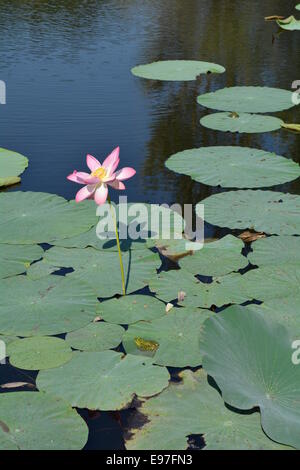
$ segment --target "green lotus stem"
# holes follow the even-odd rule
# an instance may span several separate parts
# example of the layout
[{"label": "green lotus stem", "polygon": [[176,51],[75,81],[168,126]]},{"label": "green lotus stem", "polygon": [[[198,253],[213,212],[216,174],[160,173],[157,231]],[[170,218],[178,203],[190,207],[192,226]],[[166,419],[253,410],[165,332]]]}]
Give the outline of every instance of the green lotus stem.
[{"label": "green lotus stem", "polygon": [[124,296],[126,295],[125,278],[124,272],[124,268],[121,251],[119,236],[118,230],[116,216],[115,218],[114,210],[112,206],[110,197],[108,195],[107,199],[109,203],[112,216],[114,220],[115,227],[115,231],[118,249],[120,265],[121,276],[122,280],[122,291]]}]

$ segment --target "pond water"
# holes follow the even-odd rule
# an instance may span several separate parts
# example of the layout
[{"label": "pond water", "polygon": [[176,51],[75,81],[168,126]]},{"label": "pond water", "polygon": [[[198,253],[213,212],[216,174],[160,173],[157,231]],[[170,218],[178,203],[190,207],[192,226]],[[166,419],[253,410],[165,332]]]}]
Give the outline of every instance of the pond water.
[{"label": "pond water", "polygon": [[[15,150],[27,156],[30,161],[29,167],[22,177],[22,184],[5,190],[41,191],[55,193],[72,200],[77,188],[66,181],[66,175],[75,169],[84,170],[84,157],[88,152],[101,159],[115,147],[120,144],[122,166],[134,166],[138,171],[137,177],[128,182],[127,194],[130,201],[161,203],[196,203],[213,193],[221,190],[200,184],[167,170],[163,164],[169,156],[184,149],[213,145],[238,145],[265,149],[300,162],[299,135],[284,131],[262,134],[229,134],[213,131],[200,126],[199,121],[208,111],[196,104],[198,94],[233,85],[259,85],[290,89],[293,81],[300,80],[299,59],[299,33],[279,32],[274,23],[265,23],[263,17],[274,14],[290,15],[294,8],[295,0],[254,0],[247,2],[216,0],[76,0],[42,1],[0,0],[0,80],[5,80],[7,87],[7,104],[0,107],[1,147]],[[162,59],[195,59],[217,63],[226,67],[226,74],[205,76],[197,82],[176,83],[147,81],[136,78],[129,72],[133,66]],[[87,416],[92,431],[87,448],[94,449],[122,448],[122,434],[118,416],[105,413]],[[287,122],[300,122],[300,109],[294,109],[277,114]],[[300,194],[300,179],[273,189]],[[12,379],[12,369],[3,366],[0,374],[7,373],[7,379]]]}]

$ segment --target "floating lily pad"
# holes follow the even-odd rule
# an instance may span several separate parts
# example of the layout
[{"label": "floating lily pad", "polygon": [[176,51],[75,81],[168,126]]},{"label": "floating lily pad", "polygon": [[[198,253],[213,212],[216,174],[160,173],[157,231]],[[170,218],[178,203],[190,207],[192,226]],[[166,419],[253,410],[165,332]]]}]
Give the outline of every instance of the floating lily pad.
[{"label": "floating lily pad", "polygon": [[131,324],[141,320],[148,321],[165,316],[165,304],[154,297],[142,295],[128,295],[119,298],[106,301],[100,303],[97,309],[97,314],[107,322],[119,324]]},{"label": "floating lily pad", "polygon": [[248,296],[248,298],[263,301],[279,298],[287,297],[298,294],[300,291],[300,263],[296,264],[282,264],[266,266],[252,270],[242,276],[243,283],[240,287],[245,296]]},{"label": "floating lily pad", "polygon": [[240,304],[250,300],[246,293],[240,290],[244,283],[242,275],[233,273],[222,277],[213,278],[213,282],[209,283],[201,282],[195,277],[184,269],[177,271],[173,270],[166,272],[162,272],[150,281],[150,288],[152,292],[155,292],[157,297],[167,302],[175,301],[180,295],[183,299],[179,301],[180,305],[188,307],[196,307],[209,308],[213,305],[219,307],[232,303]]},{"label": "floating lily pad", "polygon": [[18,340],[9,344],[8,349],[8,353],[10,364],[20,369],[33,370],[38,370],[54,368],[59,366],[71,360],[72,356],[72,350],[64,340],[58,338],[45,336],[41,337],[36,336],[36,337]]},{"label": "floating lily pad", "polygon": [[[200,334],[203,322],[212,314],[209,310],[180,308],[178,309],[173,309],[168,315],[150,322],[139,322],[129,327],[123,339],[123,344],[126,352],[139,355],[151,355],[153,362],[159,365],[174,367],[195,367],[201,365],[202,358],[199,350]],[[136,343],[136,338],[141,338],[144,340],[154,342],[158,344],[157,350],[150,353],[139,348]]]},{"label": "floating lily pad", "polygon": [[37,280],[48,276],[53,273],[54,273],[60,269],[58,268],[48,265],[44,260],[42,260],[38,262],[33,264],[27,269],[27,273],[26,273],[29,278],[33,280]]},{"label": "floating lily pad", "polygon": [[36,245],[32,246],[16,245],[0,244],[0,279],[11,277],[25,272],[32,262],[41,258],[42,258],[44,252],[42,248]]},{"label": "floating lily pad", "polygon": [[23,336],[32,336],[53,335],[75,330],[84,326],[93,320],[97,304],[97,298],[91,289],[83,282],[58,276],[51,275],[39,280],[34,281],[24,276],[20,276],[0,281],[0,333],[8,335]]},{"label": "floating lily pad", "polygon": [[200,120],[201,125],[210,129],[226,132],[251,133],[261,133],[274,131],[280,129],[284,123],[281,119],[271,116],[266,116],[244,113],[235,113],[225,112],[223,113],[216,113],[205,116]]},{"label": "floating lily pad", "polygon": [[160,61],[149,64],[137,66],[132,69],[133,75],[143,78],[155,80],[178,81],[189,81],[196,80],[200,74],[215,73],[225,73],[225,68],[217,64],[199,61],[189,60],[168,60],[166,61]]},{"label": "floating lily pad", "polygon": [[169,374],[166,368],[153,365],[151,359],[132,355],[124,356],[120,353],[112,351],[104,351],[102,352],[92,352],[74,353],[73,359],[68,363],[58,368],[40,372],[37,378],[37,387],[41,390],[62,398],[75,407],[86,408],[93,410],[119,410],[129,407],[135,395],[142,397],[150,397],[160,392],[168,386]]},{"label": "floating lily pad", "polygon": [[230,409],[225,405],[217,390],[208,383],[206,374],[202,369],[194,373],[188,370],[180,372],[181,383],[171,383],[169,387],[159,395],[148,400],[142,404],[139,410],[147,423],[141,428],[140,423],[133,421],[133,427],[128,430],[129,436],[126,440],[126,449],[131,450],[185,450],[188,446],[188,435],[203,435],[205,442],[205,450],[284,450],[286,447],[276,443],[267,438],[260,426],[260,415],[256,412],[249,414],[241,414]]},{"label": "floating lily pad", "polygon": [[85,351],[103,351],[117,347],[121,343],[125,330],[125,329],[118,325],[115,325],[104,322],[96,322],[88,325],[83,328],[67,334],[66,339],[67,343],[74,349]]},{"label": "floating lily pad", "polygon": [[238,113],[259,113],[276,112],[291,108],[295,105],[292,99],[292,92],[285,90],[275,88],[251,86],[239,86],[237,87],[225,88],[206,94],[200,95],[197,100],[200,105],[220,111],[230,111]]},{"label": "floating lily pad", "polygon": [[30,392],[15,392],[0,394],[0,450],[79,450],[83,448],[87,441],[88,437],[88,428],[85,422],[78,414],[78,413],[62,400],[42,393]]},{"label": "floating lily pad", "polygon": [[265,266],[285,264],[300,264],[300,237],[286,236],[274,236],[258,240],[252,247],[254,252],[249,253],[248,258],[251,263],[260,267]]},{"label": "floating lily pad", "polygon": [[195,275],[216,276],[222,276],[231,272],[244,268],[248,265],[248,260],[241,253],[244,247],[244,243],[239,239],[231,235],[228,235],[223,238],[214,242],[204,244],[203,248],[195,253],[180,260],[180,265],[182,268]]},{"label": "floating lily pad", "polygon": [[23,173],[28,166],[28,159],[22,155],[18,153],[8,150],[0,148],[0,186],[6,186],[17,183],[20,181],[19,175]]},{"label": "floating lily pad", "polygon": [[276,21],[279,26],[283,29],[292,31],[296,30],[300,30],[300,20],[297,20],[292,14],[290,17],[283,19],[279,19]]},{"label": "floating lily pad", "polygon": [[[279,192],[254,190],[247,190],[243,191],[231,191],[213,195],[201,201],[199,204],[204,204],[206,221],[211,224],[234,229],[251,229],[257,232],[264,232],[269,234],[290,235],[300,234],[300,196],[293,194],[286,194]],[[199,209],[199,216],[202,212],[201,206]],[[198,210],[196,205],[196,212]]]},{"label": "floating lily pad", "polygon": [[300,293],[287,297],[270,299],[263,303],[259,305],[253,304],[247,307],[248,309],[253,310],[259,314],[266,316],[267,319],[275,321],[282,324],[289,330],[291,335],[296,339],[300,338],[300,317],[299,313],[300,309]]},{"label": "floating lily pad", "polygon": [[228,146],[207,147],[183,151],[171,156],[166,162],[166,167],[177,173],[188,175],[194,180],[208,185],[215,186],[245,188],[250,188],[272,186],[296,179],[300,176],[300,166],[291,160],[290,160],[272,153],[261,150],[244,147]]},{"label": "floating lily pad", "polygon": [[0,243],[17,244],[32,244],[45,242],[49,243],[56,239],[70,237],[85,232],[96,223],[96,205],[91,201],[86,201],[77,205],[75,201],[68,202],[63,198],[52,194],[33,192],[19,192],[13,192],[0,194]]},{"label": "floating lily pad", "polygon": [[224,401],[233,407],[243,410],[248,410],[258,406],[260,409],[262,426],[267,435],[275,441],[300,449],[300,368],[292,363],[292,342],[287,330],[282,326],[274,322],[268,321],[262,315],[234,305],[221,314],[207,320],[204,325],[203,340],[201,348],[203,352],[203,366],[207,373],[214,378],[221,391]]},{"label": "floating lily pad", "polygon": [[[115,252],[105,252],[90,248],[82,249],[54,247],[46,252],[44,260],[52,266],[58,267],[73,268],[75,272],[67,275],[70,280],[78,279],[87,283],[99,297],[110,297],[118,293],[122,294],[122,286],[119,259]],[[158,254],[153,253],[149,250],[137,250],[132,252],[124,252],[122,258],[123,258],[126,286],[126,293],[133,292],[147,285],[150,278],[154,275],[161,264],[161,261]]]}]

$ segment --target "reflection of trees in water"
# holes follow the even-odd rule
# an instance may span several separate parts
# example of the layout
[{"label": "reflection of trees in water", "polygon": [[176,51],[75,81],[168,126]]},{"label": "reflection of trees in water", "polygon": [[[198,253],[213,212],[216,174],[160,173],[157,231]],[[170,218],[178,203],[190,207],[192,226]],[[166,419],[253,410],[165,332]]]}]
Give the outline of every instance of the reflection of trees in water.
[{"label": "reflection of trees in water", "polygon": [[[210,112],[197,105],[196,100],[197,95],[225,86],[246,85],[274,86],[289,89],[297,74],[296,66],[298,58],[298,39],[296,34],[283,34],[272,46],[272,33],[276,31],[275,24],[265,24],[263,17],[273,13],[288,15],[294,8],[294,1],[288,1],[283,5],[280,0],[262,2],[254,1],[247,5],[243,2],[230,2],[217,0],[205,1],[187,0],[183,2],[179,0],[172,0],[172,9],[169,2],[153,2],[153,21],[157,22],[154,35],[151,41],[147,41],[146,50],[142,50],[139,63],[178,58],[189,58],[216,62],[226,67],[227,71],[222,75],[203,76],[199,82],[177,83],[141,80],[140,85],[144,91],[152,107],[151,136],[147,144],[147,155],[144,167],[144,182],[147,190],[173,192],[172,200],[180,202],[196,202],[219,190],[194,182],[188,177],[178,176],[165,168],[164,163],[169,156],[182,150],[200,146],[223,145],[237,145],[261,148],[299,160],[299,136],[283,131],[264,134],[228,134],[206,129],[199,124],[199,118]],[[295,108],[279,115],[288,122],[300,122],[300,109]],[[280,189],[300,192],[299,182],[286,185]]]}]

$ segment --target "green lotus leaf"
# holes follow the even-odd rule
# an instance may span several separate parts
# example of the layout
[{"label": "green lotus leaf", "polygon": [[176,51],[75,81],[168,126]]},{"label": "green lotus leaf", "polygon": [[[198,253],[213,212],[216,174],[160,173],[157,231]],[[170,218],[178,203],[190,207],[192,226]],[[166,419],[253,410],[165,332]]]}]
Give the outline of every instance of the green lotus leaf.
[{"label": "green lotus leaf", "polygon": [[165,304],[154,297],[143,295],[127,295],[117,299],[113,299],[103,302],[98,305],[97,312],[98,315],[107,322],[125,325],[135,323],[141,320],[148,321],[165,316]]},{"label": "green lotus leaf", "polygon": [[203,366],[207,373],[213,377],[221,391],[224,401],[231,406],[243,410],[248,410],[256,407],[260,408],[262,426],[266,434],[273,440],[300,449],[300,367],[292,363],[292,340],[288,332],[283,326],[271,321],[267,321],[264,316],[239,306],[234,306],[227,309],[221,314],[209,319],[205,322],[201,347],[203,354]]},{"label": "green lotus leaf", "polygon": [[225,73],[225,68],[217,64],[192,60],[168,60],[155,62],[149,64],[136,66],[132,70],[133,75],[142,78],[166,81],[189,81],[196,80],[200,74],[215,73]]},{"label": "green lotus leaf", "polygon": [[248,258],[251,263],[260,267],[263,266],[286,264],[300,264],[300,237],[286,236],[275,236],[257,240],[252,246],[253,251],[249,253]]},{"label": "green lotus leaf", "polygon": [[[67,275],[70,281],[76,279],[86,282],[94,291],[100,297],[110,297],[118,293],[122,294],[122,286],[119,259],[115,252],[108,252],[96,250],[92,248],[79,249],[54,247],[45,253],[44,259],[49,265],[57,267],[73,268],[75,272]],[[161,264],[161,261],[158,254],[153,253],[149,250],[137,250],[132,252],[124,252],[122,258],[123,258],[126,286],[126,293],[133,292],[146,286],[150,278],[154,275]]]},{"label": "green lotus leaf", "polygon": [[261,429],[259,413],[241,414],[225,406],[221,397],[216,389],[209,385],[205,372],[201,369],[196,372],[185,370],[179,374],[181,382],[171,383],[169,387],[159,395],[144,402],[139,409],[146,424],[141,428],[140,422],[133,421],[133,427],[128,430],[129,437],[125,441],[127,450],[184,450],[188,448],[188,435],[203,435],[205,442],[205,450],[283,450],[288,448],[269,440]]},{"label": "green lotus leaf", "polygon": [[300,10],[300,4],[298,4],[294,7],[298,10]]},{"label": "green lotus leaf", "polygon": [[244,147],[225,146],[209,147],[182,151],[172,156],[166,161],[166,167],[177,173],[188,175],[194,180],[208,185],[215,186],[245,188],[251,188],[271,186],[281,184],[288,181],[294,180],[300,176],[300,169],[299,165],[290,160],[272,153],[261,150]]},{"label": "green lotus leaf", "polygon": [[19,244],[52,243],[55,239],[70,237],[84,232],[90,229],[97,221],[96,214],[96,205],[91,201],[86,201],[77,205],[75,201],[68,202],[61,197],[52,194],[33,192],[26,192],[16,191],[18,192],[0,193],[0,243]]},{"label": "green lotus leaf", "polygon": [[34,281],[25,276],[14,277],[0,281],[0,334],[28,337],[33,336],[53,335],[72,331],[81,328],[94,319],[97,303],[97,298],[91,289],[83,282],[58,276],[53,275]]},{"label": "green lotus leaf", "polygon": [[31,338],[26,338],[10,343],[7,350],[7,353],[9,357],[10,364],[20,369],[33,370],[40,370],[54,368],[59,366],[71,360],[72,356],[72,350],[64,340],[57,338],[44,336],[40,337],[36,336]]},{"label": "green lotus leaf", "polygon": [[78,414],[78,413],[62,400],[43,393],[29,392],[14,392],[0,395],[0,450],[81,450],[85,445],[88,438],[88,428],[85,422]]},{"label": "green lotus leaf", "polygon": [[203,117],[200,121],[201,125],[210,129],[213,129],[218,131],[238,133],[261,133],[279,130],[284,123],[281,119],[271,116],[266,116],[244,113],[239,113],[221,112],[219,113],[214,113]]},{"label": "green lotus leaf", "polygon": [[204,94],[199,96],[197,100],[200,105],[220,111],[230,111],[238,113],[258,113],[277,112],[291,108],[295,105],[292,99],[292,92],[285,90],[275,88],[251,86],[239,86],[237,87],[233,87],[221,89],[214,92]]},{"label": "green lotus leaf", "polygon": [[267,319],[275,321],[282,324],[289,330],[291,335],[297,336],[297,338],[300,338],[300,317],[299,313],[300,309],[300,293],[291,296],[280,298],[270,299],[259,305],[253,304],[248,306],[247,308],[256,312],[261,315],[266,316]]},{"label": "green lotus leaf", "polygon": [[39,246],[35,245],[31,246],[20,245],[16,245],[0,244],[0,279],[11,277],[22,273],[26,271],[31,263],[36,260],[42,258],[44,253],[43,249]]},{"label": "green lotus leaf", "polygon": [[248,272],[242,276],[243,283],[240,286],[242,293],[250,299],[254,299],[264,301],[296,295],[299,293],[300,277],[300,263],[296,264],[282,264],[266,266]]},{"label": "green lotus leaf", "polygon": [[60,269],[60,268],[55,267],[51,266],[43,260],[40,261],[33,264],[28,268],[26,273],[29,278],[33,280],[38,280],[48,276],[53,273],[54,273]]},{"label": "green lotus leaf", "polygon": [[194,252],[195,253],[182,259],[179,264],[184,269],[195,275],[216,276],[222,276],[231,272],[244,268],[248,265],[248,260],[241,253],[244,247],[244,243],[239,239],[231,235],[228,235],[221,239],[210,243],[205,243],[202,249]]},{"label": "green lotus leaf", "polygon": [[118,325],[111,324],[104,322],[94,322],[78,330],[68,333],[66,337],[66,342],[74,349],[85,351],[102,351],[114,348],[118,346],[122,342],[122,338],[125,332],[124,328]]},{"label": "green lotus leaf", "polygon": [[[129,327],[124,336],[123,341],[124,350],[128,353],[142,355],[151,355],[152,359],[155,364],[173,367],[195,367],[201,365],[202,359],[199,347],[201,327],[203,323],[212,313],[207,310],[182,308],[177,309],[173,308],[169,314],[161,318],[147,322],[139,322]],[[150,353],[139,348],[136,343],[136,338],[140,338],[146,341],[157,343],[158,345],[157,349]]]},{"label": "green lotus leaf", "polygon": [[211,283],[200,282],[196,277],[182,269],[183,270],[173,270],[166,272],[162,272],[151,280],[149,285],[152,292],[156,293],[157,297],[167,302],[171,302],[181,297],[179,304],[186,307],[196,307],[209,308],[212,306],[222,307],[221,306],[233,303],[241,304],[251,299],[242,290],[244,283],[243,276],[235,273],[220,277],[215,277]]},{"label": "green lotus leaf", "polygon": [[28,159],[20,154],[6,149],[0,148],[0,186],[7,186],[16,183],[20,181],[19,175],[23,173],[28,166]]},{"label": "green lotus leaf", "polygon": [[175,262],[176,262],[183,257],[202,247],[198,244],[201,242],[194,242],[189,240],[185,238],[180,237],[180,239],[170,238],[172,239],[163,239],[155,240],[155,244],[151,238],[147,243],[148,244],[153,247],[155,246],[159,251],[162,255],[170,259]]},{"label": "green lotus leaf", "polygon": [[[293,194],[285,194],[280,192],[255,190],[246,190],[244,191],[231,191],[224,193],[215,194],[201,201],[200,205],[204,204],[206,222],[214,225],[236,229],[251,229],[260,232],[264,232],[269,234],[292,235],[300,234],[300,196]],[[196,208],[196,213],[202,214],[202,207]]]},{"label": "green lotus leaf", "polygon": [[93,410],[117,410],[128,408],[136,395],[140,397],[150,397],[160,392],[168,386],[169,374],[166,368],[153,365],[151,359],[132,355],[124,356],[114,351],[104,351],[102,352],[75,352],[72,360],[68,363],[55,369],[39,372],[37,379],[37,387],[41,390],[62,398],[75,407],[86,408]]},{"label": "green lotus leaf", "polygon": [[297,20],[292,14],[290,17],[283,19],[284,20],[279,19],[276,21],[279,26],[283,29],[292,31],[296,30],[300,30],[300,20]]}]

